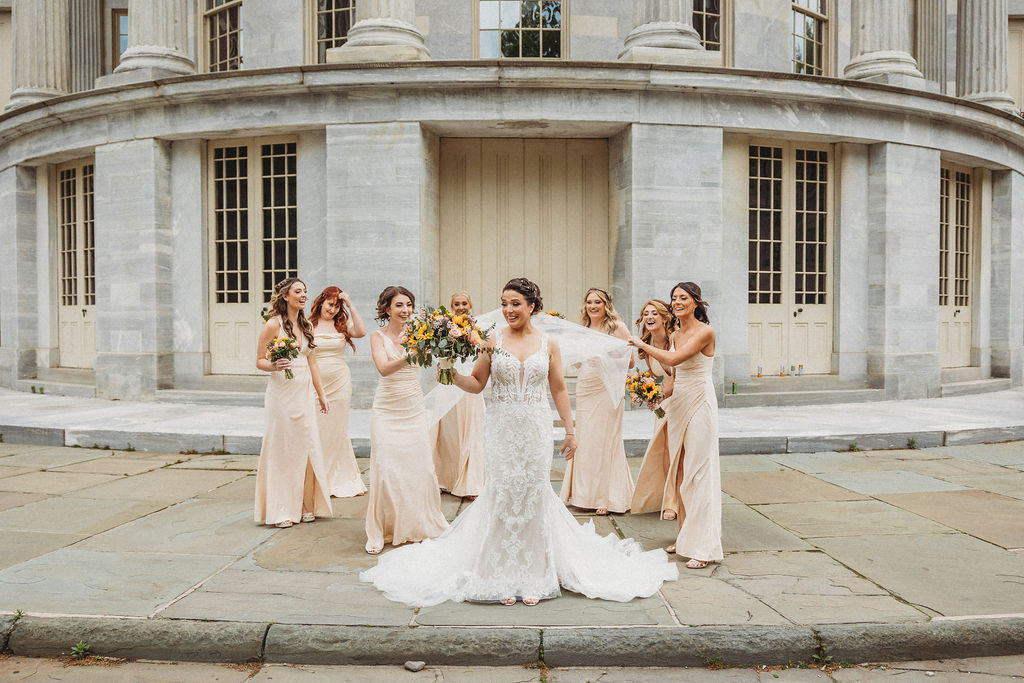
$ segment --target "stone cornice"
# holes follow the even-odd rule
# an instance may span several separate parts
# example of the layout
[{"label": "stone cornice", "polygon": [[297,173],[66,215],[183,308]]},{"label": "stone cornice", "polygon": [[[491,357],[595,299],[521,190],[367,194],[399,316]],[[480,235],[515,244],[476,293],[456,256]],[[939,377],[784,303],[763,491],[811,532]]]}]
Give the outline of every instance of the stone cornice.
[{"label": "stone cornice", "polygon": [[[0,157],[4,165],[31,160],[32,156],[3,150],[18,139],[45,130],[107,116],[122,116],[143,109],[227,103],[241,99],[307,97],[376,91],[387,92],[419,91],[451,97],[471,97],[475,90],[502,90],[628,93],[678,93],[683,106],[705,99],[711,105],[698,108],[688,125],[714,125],[730,130],[772,133],[770,121],[745,122],[725,105],[735,101],[750,111],[774,109],[783,117],[787,108],[817,109],[822,115],[879,113],[924,122],[997,141],[1014,149],[1014,157],[1024,157],[1024,118],[984,105],[941,94],[869,82],[742,69],[605,62],[551,62],[476,60],[314,65],[181,76],[57,97],[0,115]],[[550,121],[583,121],[604,120],[631,123],[632,117],[585,111],[558,111],[538,117]],[[349,121],[320,111],[317,116],[277,122],[277,126],[304,128]],[[866,142],[889,138],[831,129],[806,130],[809,134]],[[432,120],[437,112],[426,112],[419,118],[410,111],[390,112],[380,109],[380,120]],[[495,118],[475,110],[462,112],[446,111],[447,118],[469,120]],[[176,138],[190,135],[169,128],[164,135],[158,131],[146,134]],[[261,129],[266,123],[238,121],[240,128]],[[778,130],[801,132],[788,124]]]}]

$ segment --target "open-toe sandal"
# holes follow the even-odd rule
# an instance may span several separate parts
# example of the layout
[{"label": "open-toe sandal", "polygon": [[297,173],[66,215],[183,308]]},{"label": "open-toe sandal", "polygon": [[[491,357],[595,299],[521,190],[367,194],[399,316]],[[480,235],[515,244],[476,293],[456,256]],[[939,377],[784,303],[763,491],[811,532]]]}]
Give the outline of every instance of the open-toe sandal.
[{"label": "open-toe sandal", "polygon": [[662,515],[662,519],[668,521],[674,521],[677,517],[676,512],[671,510],[665,510]]},{"label": "open-toe sandal", "polygon": [[502,605],[509,606],[513,605],[517,602],[515,597],[511,597],[509,598],[505,598],[500,601]]},{"label": "open-toe sandal", "polygon": [[606,516],[609,512],[607,508],[599,508],[595,510],[595,515],[602,516]]},{"label": "open-toe sandal", "polygon": [[301,516],[301,522],[304,523],[314,522],[316,518],[314,513],[310,512],[304,512]]},{"label": "open-toe sandal", "polygon": [[289,527],[293,526],[293,522],[289,520],[285,520],[285,521],[280,522],[275,525],[277,528],[289,528]]},{"label": "open-toe sandal", "polygon": [[689,569],[700,569],[704,568],[708,566],[709,562],[695,559],[690,559],[685,563],[685,567]]},{"label": "open-toe sandal", "polygon": [[375,548],[377,549],[370,548],[366,548],[366,553],[372,555],[378,555],[382,552],[382,548]]},{"label": "open-toe sandal", "polygon": [[676,545],[671,545],[669,546],[668,546],[664,549],[666,553],[670,554],[670,555],[675,553],[676,551]]},{"label": "open-toe sandal", "polygon": [[541,601],[537,598],[524,598],[523,601],[524,605],[531,606],[535,606]]}]

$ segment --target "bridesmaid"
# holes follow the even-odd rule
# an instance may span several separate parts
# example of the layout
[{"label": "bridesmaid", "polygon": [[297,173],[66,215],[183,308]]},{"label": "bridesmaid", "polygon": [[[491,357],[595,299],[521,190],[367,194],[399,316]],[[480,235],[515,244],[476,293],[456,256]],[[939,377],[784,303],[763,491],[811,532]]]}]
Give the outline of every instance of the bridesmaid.
[{"label": "bridesmaid", "polygon": [[[631,505],[632,513],[642,513],[657,510],[661,512],[662,519],[675,520],[679,509],[678,491],[674,485],[669,486],[668,422],[673,419],[676,403],[673,399],[673,368],[664,366],[642,349],[638,349],[639,359],[646,361],[647,367],[655,377],[663,377],[661,384],[663,400],[660,407],[666,412],[663,418],[655,418],[654,433],[650,441],[640,468]],[[653,347],[662,350],[671,350],[671,335],[675,331],[677,323],[666,302],[657,299],[647,301],[636,324],[641,330],[641,340]]]},{"label": "bridesmaid", "polygon": [[[483,451],[483,428],[485,404],[483,395],[463,392],[462,398],[438,423],[434,455],[434,464],[440,488],[456,496],[474,500],[483,489],[485,478]],[[451,309],[454,313],[472,315],[472,301],[467,291],[457,291],[450,296]]]},{"label": "bridesmaid", "polygon": [[405,338],[404,326],[413,313],[415,301],[412,293],[402,286],[389,286],[382,291],[377,301],[377,319],[384,327],[371,335],[372,359],[381,376],[374,399],[371,416],[370,488],[365,526],[367,536],[366,553],[379,555],[385,543],[399,544],[436,537],[449,527],[441,510],[438,482],[434,472],[423,397],[416,368],[407,362],[401,345]]},{"label": "bridesmaid", "polygon": [[349,497],[363,495],[366,491],[352,446],[348,428],[352,388],[350,371],[344,357],[346,344],[355,350],[352,339],[364,337],[366,333],[365,325],[347,293],[335,286],[329,286],[315,299],[311,309],[310,320],[314,328],[318,364],[325,393],[332,408],[331,413],[320,413],[318,421],[318,433],[327,469],[329,495],[333,497]]},{"label": "bridesmaid", "polygon": [[715,350],[715,336],[706,311],[708,304],[702,300],[700,287],[693,282],[683,282],[674,287],[671,294],[672,310],[679,322],[679,328],[671,335],[671,350],[660,349],[636,337],[630,337],[630,344],[644,351],[664,366],[674,366],[674,399],[676,403],[667,425],[671,485],[678,490],[681,504],[678,514],[679,530],[675,544],[665,548],[667,552],[689,558],[686,567],[696,569],[723,558],[721,539],[721,494],[718,437],[717,402],[711,375]]},{"label": "bridesmaid", "polygon": [[[613,402],[598,374],[590,364],[580,367],[576,387],[576,422],[578,447],[573,458],[568,462],[561,490],[561,497],[564,502],[575,507],[595,510],[596,515],[605,515],[611,512],[622,513],[629,509],[634,487],[626,459],[622,434],[624,403],[620,394],[617,404]],[[629,338],[628,330],[613,307],[611,295],[598,287],[587,290],[580,324],[625,340]]]},{"label": "bridesmaid", "polygon": [[[307,296],[305,284],[297,278],[287,278],[275,286],[270,305],[271,315],[258,338],[256,368],[270,373],[265,396],[265,431],[258,465],[255,498],[255,522],[286,528],[297,522],[312,522],[317,517],[330,517],[332,513],[327,487],[326,468],[323,461],[313,404],[308,397],[315,390],[321,413],[328,413],[330,407],[321,384],[316,358],[313,327],[303,314]],[[281,336],[295,339],[299,346],[299,356],[294,359],[269,360],[267,346],[270,341]],[[293,379],[286,378],[283,370],[292,369]]]}]

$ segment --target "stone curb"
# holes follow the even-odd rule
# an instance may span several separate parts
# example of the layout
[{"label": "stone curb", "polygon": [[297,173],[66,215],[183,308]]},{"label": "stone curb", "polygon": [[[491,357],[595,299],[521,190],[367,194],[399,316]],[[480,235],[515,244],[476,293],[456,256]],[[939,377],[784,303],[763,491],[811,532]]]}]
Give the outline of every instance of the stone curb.
[{"label": "stone curb", "polygon": [[628,628],[597,629],[593,628],[545,630],[543,636],[545,665],[556,667],[581,666],[639,666],[703,667],[710,661],[719,661],[728,666],[750,666],[762,664],[784,664],[788,662],[810,661],[819,643],[812,630],[802,627],[764,626],[756,627]]},{"label": "stone curb", "polygon": [[131,619],[111,617],[0,617],[0,649],[22,657],[65,657],[79,640],[89,644],[92,655],[159,660],[236,663],[260,659],[267,662],[318,665],[391,665],[419,659],[431,665],[468,665],[515,666],[536,663],[542,655],[547,666],[675,666],[700,667],[718,661],[727,666],[771,665],[810,660],[821,651],[833,661],[851,663],[976,657],[1024,654],[1024,617],[986,618],[903,624],[871,624],[807,626],[580,628],[476,628],[384,627],[275,624],[162,619]]},{"label": "stone curb", "polygon": [[115,657],[177,661],[218,662],[243,662],[260,658],[268,625],[264,623],[222,622],[158,619],[128,619],[112,617],[24,617],[15,622],[6,646],[14,655],[38,657],[55,657],[69,655],[72,648],[80,641],[87,643],[92,654]]},{"label": "stone curb", "polygon": [[490,666],[526,665],[540,660],[541,629],[479,628],[369,627],[282,625],[271,625],[267,636],[264,659],[269,662],[321,665],[372,665],[399,664],[409,660],[420,660],[432,665],[469,665],[485,663]]},{"label": "stone curb", "polygon": [[835,625],[816,627],[816,631],[826,654],[836,662],[859,663],[869,661],[886,661],[942,659],[1024,654],[1024,617],[974,619],[962,621],[934,621],[926,623],[896,624]]}]

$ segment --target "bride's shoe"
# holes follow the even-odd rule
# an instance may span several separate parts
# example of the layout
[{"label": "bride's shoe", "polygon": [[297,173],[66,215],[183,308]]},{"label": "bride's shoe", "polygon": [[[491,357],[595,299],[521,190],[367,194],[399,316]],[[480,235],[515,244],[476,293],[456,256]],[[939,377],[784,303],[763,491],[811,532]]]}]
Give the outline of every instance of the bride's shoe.
[{"label": "bride's shoe", "polygon": [[595,515],[602,516],[606,516],[609,512],[607,508],[599,508],[595,510]]},{"label": "bride's shoe", "polygon": [[541,601],[537,598],[524,598],[523,601],[524,605],[531,606],[535,606]]},{"label": "bride's shoe", "polygon": [[505,598],[500,601],[501,604],[507,606],[515,605],[516,601],[517,601],[515,597],[511,597],[509,598]]},{"label": "bride's shoe", "polygon": [[676,544],[675,546],[674,544],[669,546],[664,549],[666,553],[671,554],[669,555],[675,554],[676,550]]},{"label": "bride's shoe", "polygon": [[707,567],[709,563],[708,561],[704,561],[690,558],[685,564],[685,567],[689,569],[701,569]]},{"label": "bride's shoe", "polygon": [[378,555],[382,552],[382,548],[366,548],[366,553],[372,555]]}]

